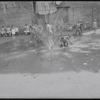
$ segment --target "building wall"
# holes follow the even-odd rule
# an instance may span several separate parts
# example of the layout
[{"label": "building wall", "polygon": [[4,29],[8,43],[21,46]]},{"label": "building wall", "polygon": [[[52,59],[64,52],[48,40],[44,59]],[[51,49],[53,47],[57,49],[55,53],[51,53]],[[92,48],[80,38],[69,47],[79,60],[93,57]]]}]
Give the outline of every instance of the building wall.
[{"label": "building wall", "polygon": [[28,2],[24,1],[25,2],[21,1],[23,2],[19,1],[18,3],[18,1],[14,2],[11,2],[9,1],[4,3],[6,3],[5,5],[6,13],[4,14],[3,6],[0,1],[0,8],[1,6],[0,11],[0,26],[5,25],[3,26],[11,25],[23,27],[26,23],[29,24],[31,24],[32,20],[32,2]]},{"label": "building wall", "polygon": [[[76,23],[78,21],[76,20],[82,19],[83,21],[87,21],[86,20],[91,22],[92,24],[92,17],[97,19],[99,27],[100,25],[100,2],[95,2],[83,1],[85,2],[79,1],[63,1],[63,3],[59,6],[64,8],[66,9],[60,10],[62,11],[58,10],[56,13],[49,15],[51,16],[47,18],[49,18],[51,23],[53,23],[59,14],[60,14],[62,18],[64,16],[66,15],[66,19],[72,23]],[[32,1],[23,1],[25,2],[21,1],[11,2],[8,1],[6,7],[6,14],[4,15],[3,7],[2,6],[2,5],[0,1],[0,26],[5,25],[12,24],[18,26],[24,26],[25,23],[30,24],[32,23],[32,17],[34,21],[35,20],[32,15],[33,12],[32,7],[33,5]],[[92,4],[94,7],[93,17],[92,15]],[[42,20],[43,22],[42,18],[39,18],[39,22],[42,22],[43,24]],[[71,7],[67,9],[66,7],[70,7],[69,6]],[[58,12],[62,12],[60,13]],[[68,15],[68,19],[67,17]]]},{"label": "building wall", "polygon": [[61,4],[63,5],[59,5],[65,7],[70,6],[69,11],[69,21],[73,22],[71,23],[76,23],[77,21],[81,19],[85,22],[85,21],[89,21],[92,25],[92,20],[96,18],[98,22],[98,26],[100,27],[100,2],[94,2],[90,1],[92,2],[86,1],[81,2],[83,1],[65,1]]},{"label": "building wall", "polygon": [[[90,1],[92,2],[86,1],[81,2],[83,1],[76,1],[78,2],[74,1],[63,1],[63,3],[57,7],[60,8],[56,13],[49,15],[53,17],[51,17],[51,22],[54,22],[57,18],[57,16],[61,15],[61,17],[65,16],[65,15],[69,17],[67,19],[67,17],[65,18],[73,24],[75,24],[78,20],[82,20],[85,21],[83,22],[88,21],[92,24],[93,18],[95,19],[96,18],[98,22],[98,26],[100,26],[100,2],[94,2]],[[60,9],[62,9],[63,7],[63,10],[60,11]],[[65,12],[65,9],[68,9],[68,11],[66,10]],[[69,7],[71,8],[66,8]],[[92,8],[93,6],[93,10]]]}]

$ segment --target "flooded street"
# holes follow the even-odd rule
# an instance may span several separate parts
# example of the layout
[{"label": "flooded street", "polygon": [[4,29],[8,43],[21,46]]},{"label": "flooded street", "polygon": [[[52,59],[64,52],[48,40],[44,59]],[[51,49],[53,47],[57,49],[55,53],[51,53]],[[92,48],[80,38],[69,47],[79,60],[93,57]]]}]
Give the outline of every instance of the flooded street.
[{"label": "flooded street", "polygon": [[29,42],[29,40],[15,40],[0,44],[0,73],[29,73],[33,74],[48,73],[67,72],[72,71],[76,72],[87,71],[96,73],[100,71],[100,61],[99,63],[100,55],[100,36],[99,34],[97,35],[93,35],[78,37],[74,39],[75,38],[71,38],[73,44],[66,48],[61,48],[55,47],[53,50],[49,50],[41,44],[40,45],[38,48],[34,48],[32,43]]}]

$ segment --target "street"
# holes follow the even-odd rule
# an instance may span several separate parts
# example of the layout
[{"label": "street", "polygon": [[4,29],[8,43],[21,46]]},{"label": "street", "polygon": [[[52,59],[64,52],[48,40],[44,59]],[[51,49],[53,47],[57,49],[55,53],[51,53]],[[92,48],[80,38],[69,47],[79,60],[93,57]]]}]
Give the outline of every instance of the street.
[{"label": "street", "polygon": [[30,43],[28,41],[29,37],[28,37],[22,41],[22,39],[19,39],[6,42],[0,44],[0,81],[0,97],[12,97],[12,98],[16,97],[25,98],[23,97],[34,98],[64,98],[95,98],[100,97],[99,92],[100,94],[100,85],[99,87],[100,81],[99,73],[100,71],[100,61],[99,63],[100,55],[100,32],[98,29],[97,34],[92,34],[92,32],[84,33],[84,35],[80,37],[73,38],[72,36],[71,40],[73,44],[72,46],[70,43],[69,47],[62,49],[58,49],[60,48],[56,47],[52,50],[44,49],[44,47],[38,48],[40,49],[34,49],[31,45],[27,44]]}]

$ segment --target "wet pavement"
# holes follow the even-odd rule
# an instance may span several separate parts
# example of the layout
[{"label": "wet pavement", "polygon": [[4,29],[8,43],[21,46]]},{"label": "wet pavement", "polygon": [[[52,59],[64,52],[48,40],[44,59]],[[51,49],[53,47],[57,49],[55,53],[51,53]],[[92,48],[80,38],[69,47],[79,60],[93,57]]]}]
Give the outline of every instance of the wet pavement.
[{"label": "wet pavement", "polygon": [[74,38],[72,37],[71,39],[73,43],[73,45],[69,45],[69,47],[65,48],[60,48],[56,47],[52,50],[48,50],[43,44],[40,40],[39,44],[37,48],[35,48],[33,43],[30,41],[26,39],[17,39],[4,43],[0,44],[0,73],[30,73],[34,74],[45,73],[49,73],[66,72],[73,71],[78,73],[82,71],[87,71],[97,73],[100,71],[100,35],[99,34],[95,35],[83,36]]}]

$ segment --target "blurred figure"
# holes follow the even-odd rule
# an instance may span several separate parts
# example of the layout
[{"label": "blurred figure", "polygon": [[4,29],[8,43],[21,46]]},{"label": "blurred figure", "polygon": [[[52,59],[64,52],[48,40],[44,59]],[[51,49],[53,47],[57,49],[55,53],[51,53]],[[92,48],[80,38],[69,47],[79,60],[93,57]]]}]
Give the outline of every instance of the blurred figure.
[{"label": "blurred figure", "polygon": [[79,19],[80,25],[81,34],[79,35],[82,35],[83,31],[83,22],[84,21],[80,20]]},{"label": "blurred figure", "polygon": [[84,25],[84,29],[86,30],[90,30],[91,28],[90,22],[88,21],[86,21]]},{"label": "blurred figure", "polygon": [[73,43],[70,41],[70,37],[72,36],[68,35],[64,35],[66,36],[61,36],[60,41],[60,47],[68,47],[70,42],[71,45]]},{"label": "blurred figure", "polygon": [[32,25],[31,30],[32,28],[32,33],[35,34],[36,34],[37,30],[37,24],[33,24],[35,25]]},{"label": "blurred figure", "polygon": [[24,31],[26,35],[30,34],[30,26],[27,24],[25,24],[25,31]]},{"label": "blurred figure", "polygon": [[43,27],[40,23],[37,27],[37,31],[40,33],[43,33]]},{"label": "blurred figure", "polygon": [[47,23],[47,27],[46,25],[47,29],[47,31],[51,33],[53,33],[52,28],[53,30],[53,26],[51,24]]},{"label": "blurred figure", "polygon": [[82,33],[80,21],[78,21],[75,28],[75,35],[74,33],[75,36],[80,35],[82,35]]},{"label": "blurred figure", "polygon": [[50,48],[51,50],[54,45],[53,38],[54,35],[53,34],[52,28],[53,29],[52,25],[48,23],[47,22],[46,29],[47,27],[48,37],[49,42],[48,46],[49,50]]},{"label": "blurred figure", "polygon": [[87,30],[88,22],[87,20],[84,25],[84,29]]},{"label": "blurred figure", "polygon": [[12,36],[11,29],[12,28],[8,25],[6,29],[6,36]]},{"label": "blurred figure", "polygon": [[1,31],[1,36],[5,36],[6,31],[5,30],[4,26],[2,26]]},{"label": "blurred figure", "polygon": [[17,27],[15,27],[15,35],[18,35],[19,33],[19,28]]},{"label": "blurred figure", "polygon": [[31,26],[31,34],[32,32],[31,37],[31,42],[34,42],[35,43],[35,47],[37,43],[36,44],[36,40],[37,36],[36,37],[37,29],[37,25],[35,24]]},{"label": "blurred figure", "polygon": [[38,26],[39,25],[35,24],[31,26],[31,30],[32,34],[31,35],[31,40],[30,38],[31,41],[30,42],[34,43],[34,46],[37,47],[38,47],[39,35],[41,34],[38,34]]},{"label": "blurred figure", "polygon": [[96,34],[97,24],[97,20],[95,19],[94,18],[93,25],[94,34]]},{"label": "blurred figure", "polygon": [[67,30],[70,31],[74,28],[73,27],[71,23],[68,23],[67,26]]},{"label": "blurred figure", "polygon": [[16,34],[14,26],[12,24],[11,29],[11,31],[13,39],[16,39],[15,34]]}]

